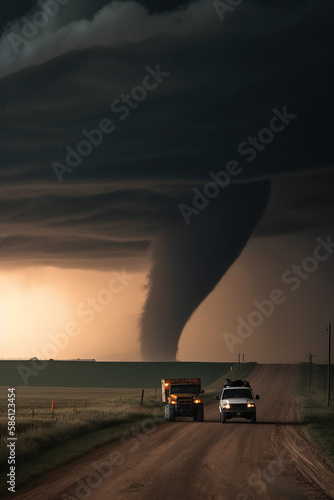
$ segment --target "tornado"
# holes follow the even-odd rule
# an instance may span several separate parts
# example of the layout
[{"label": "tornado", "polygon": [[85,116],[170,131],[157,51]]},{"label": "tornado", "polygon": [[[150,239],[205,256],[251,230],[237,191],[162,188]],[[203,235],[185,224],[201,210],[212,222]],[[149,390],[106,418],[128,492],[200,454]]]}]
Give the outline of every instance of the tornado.
[{"label": "tornado", "polygon": [[150,245],[149,252],[152,264],[148,278],[147,297],[140,320],[140,328],[141,352],[143,360],[152,361],[172,361],[176,359],[179,341],[182,331],[192,314],[218,283],[243,250],[261,218],[267,206],[270,193],[270,181],[229,185],[214,199],[209,201],[208,205],[190,218],[187,225],[181,215],[164,229],[160,231]]}]

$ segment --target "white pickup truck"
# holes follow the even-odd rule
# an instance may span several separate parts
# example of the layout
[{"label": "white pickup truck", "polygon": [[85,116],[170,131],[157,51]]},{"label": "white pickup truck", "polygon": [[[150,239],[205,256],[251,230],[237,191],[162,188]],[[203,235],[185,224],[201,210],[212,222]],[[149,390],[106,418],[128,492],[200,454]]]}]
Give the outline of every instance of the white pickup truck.
[{"label": "white pickup truck", "polygon": [[258,394],[254,397],[252,389],[249,387],[242,386],[238,387],[233,386],[229,386],[223,388],[220,398],[218,395],[219,402],[220,422],[223,423],[232,418],[244,418],[249,420],[253,423],[256,423],[256,409],[255,400],[259,399]]}]

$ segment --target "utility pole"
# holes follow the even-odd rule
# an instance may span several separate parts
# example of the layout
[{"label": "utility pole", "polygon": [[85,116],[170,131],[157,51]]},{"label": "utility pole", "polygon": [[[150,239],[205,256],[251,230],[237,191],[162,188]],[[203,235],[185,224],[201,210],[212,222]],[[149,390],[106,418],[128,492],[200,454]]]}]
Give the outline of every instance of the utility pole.
[{"label": "utility pole", "polygon": [[312,382],[312,359],[316,356],[310,353],[307,355],[307,359],[308,357],[310,363],[309,374],[309,392],[311,392]]},{"label": "utility pole", "polygon": [[241,355],[243,356],[243,364],[245,361],[245,354]]},{"label": "utility pole", "polygon": [[329,323],[327,328],[328,334],[328,368],[327,387],[327,404],[328,408],[330,406],[331,394],[330,381],[331,383],[331,323]]},{"label": "utility pole", "polygon": [[238,363],[240,369],[240,353],[238,353]]}]

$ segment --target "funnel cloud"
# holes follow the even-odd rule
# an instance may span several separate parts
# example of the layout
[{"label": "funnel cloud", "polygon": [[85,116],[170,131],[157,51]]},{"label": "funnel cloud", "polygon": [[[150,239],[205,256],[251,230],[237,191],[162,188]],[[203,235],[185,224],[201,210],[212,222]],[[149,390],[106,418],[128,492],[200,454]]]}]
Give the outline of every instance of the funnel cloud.
[{"label": "funnel cloud", "polygon": [[152,243],[151,248],[152,269],[149,276],[148,295],[141,320],[142,359],[167,361],[175,360],[182,330],[194,311],[217,284],[242,251],[264,212],[267,205],[270,191],[270,181],[231,185],[188,226],[183,221],[162,231]]},{"label": "funnel cloud", "polygon": [[[303,233],[311,234],[313,240],[334,233],[334,178],[331,110],[334,84],[330,38],[332,32],[333,2],[323,2],[320,9],[315,0],[237,2],[220,17],[211,0],[95,0],[48,1],[59,8],[54,16],[41,13],[45,0],[19,0],[0,4],[0,112],[2,117],[0,140],[0,276],[12,273],[23,275],[38,267],[45,283],[66,290],[63,280],[48,282],[48,267],[59,270],[59,277],[77,270],[84,283],[91,271],[99,273],[88,284],[87,296],[96,297],[104,273],[123,270],[140,278],[133,284],[135,292],[118,296],[124,307],[111,305],[99,329],[96,323],[85,324],[88,339],[100,339],[84,354],[82,338],[73,339],[73,349],[80,357],[115,359],[119,337],[127,346],[118,345],[123,358],[153,360],[172,360],[177,356],[180,336],[191,315],[216,286],[254,235],[257,251],[262,253],[269,238],[283,241],[270,255],[268,281],[279,258],[291,255],[288,243],[302,253],[292,258],[301,261],[310,254]],[[241,169],[228,186],[206,203],[193,203],[193,197],[212,184],[212,173],[228,170],[229,161],[237,159]],[[213,317],[218,332],[233,328],[234,314],[243,316],[242,297],[251,292],[257,300],[261,293],[253,279],[247,291],[241,278],[232,307],[224,303],[225,318]],[[68,151],[76,152],[80,145],[86,144],[81,160],[59,183],[52,165],[63,163]],[[164,82],[145,96],[140,89],[148,66],[170,74]],[[46,332],[60,319],[52,314],[43,328],[38,314],[31,331],[32,344],[45,341]],[[251,243],[243,254],[245,274],[255,272],[260,284],[263,259],[254,257],[257,267],[248,261]],[[16,325],[16,313],[5,310],[12,324],[3,336],[11,351],[13,330],[24,336]],[[116,128],[100,141],[91,140],[107,118]],[[326,321],[314,305],[313,294],[321,295],[311,287],[308,292],[309,309],[319,322]],[[69,289],[81,294],[80,279],[70,280]],[[141,283],[149,268],[146,300]],[[124,101],[131,110],[126,117],[118,111]],[[195,348],[197,318],[189,338]],[[273,340],[281,328],[268,330],[268,339]],[[224,280],[228,287],[239,261]],[[289,269],[295,260],[282,262],[282,270]],[[333,294],[322,288],[323,302]],[[44,309],[36,298],[36,312]],[[211,334],[203,331],[204,344]],[[180,343],[179,357],[183,357],[183,347]],[[206,303],[199,313],[205,316]],[[27,39],[29,26],[33,35]]]}]

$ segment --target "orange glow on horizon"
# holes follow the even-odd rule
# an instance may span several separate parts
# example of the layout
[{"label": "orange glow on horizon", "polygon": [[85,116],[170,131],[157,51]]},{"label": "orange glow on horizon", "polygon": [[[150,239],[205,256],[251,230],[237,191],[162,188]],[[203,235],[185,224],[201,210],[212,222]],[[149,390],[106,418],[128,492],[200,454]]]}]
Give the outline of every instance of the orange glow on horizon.
[{"label": "orange glow on horizon", "polygon": [[109,360],[122,358],[140,360],[139,347],[138,319],[145,297],[143,286],[147,273],[129,273],[118,271],[108,272],[60,269],[49,267],[36,267],[0,273],[0,303],[1,359],[29,359],[35,356],[39,359],[87,359]]}]

